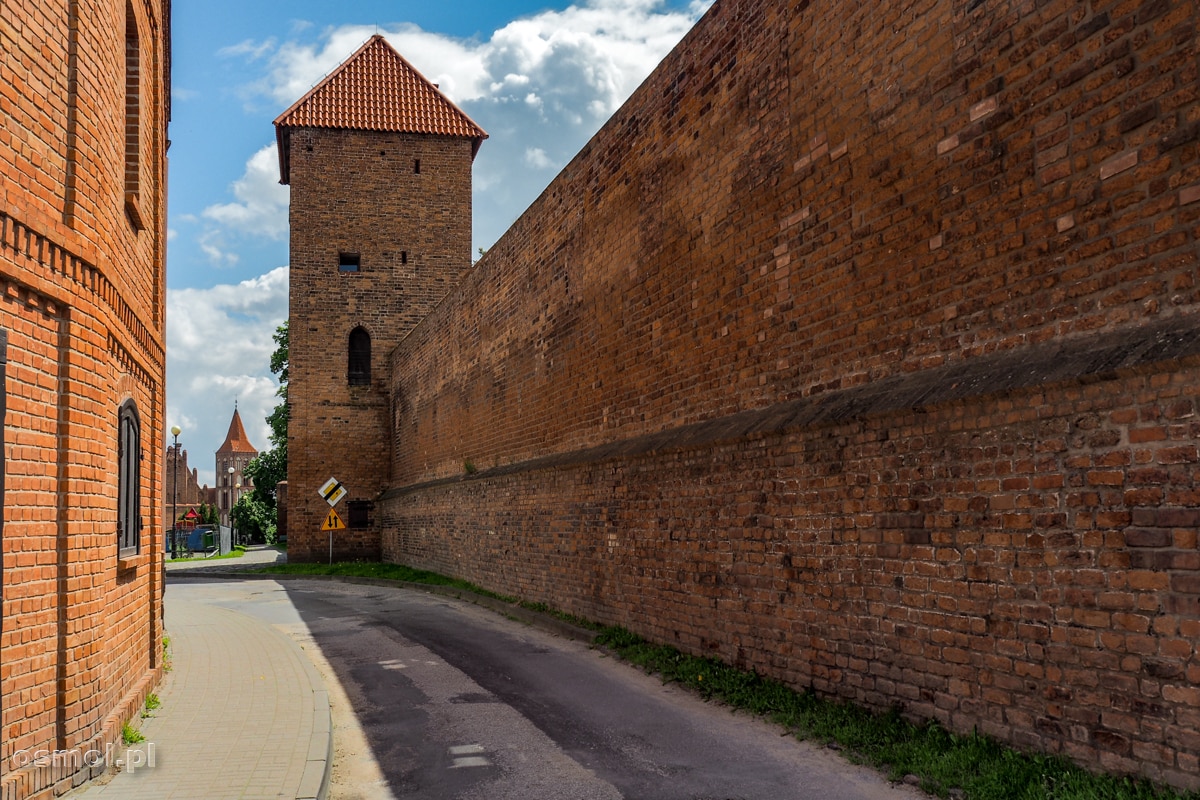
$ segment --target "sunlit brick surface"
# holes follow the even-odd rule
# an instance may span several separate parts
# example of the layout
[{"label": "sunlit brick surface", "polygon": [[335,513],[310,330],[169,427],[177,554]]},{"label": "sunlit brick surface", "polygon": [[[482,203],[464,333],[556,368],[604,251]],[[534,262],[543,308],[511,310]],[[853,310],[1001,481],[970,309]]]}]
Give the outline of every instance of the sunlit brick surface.
[{"label": "sunlit brick surface", "polygon": [[[121,724],[135,714],[161,670],[161,532],[162,410],[165,370],[164,276],[166,103],[163,8],[157,0],[130,3],[140,67],[136,84],[125,85],[127,3],[18,2],[0,6],[0,45],[6,78],[0,82],[0,170],[4,203],[0,211],[0,325],[8,333],[6,397],[2,607],[0,611],[0,790],[5,800],[58,794],[88,776],[77,764],[20,768],[38,750],[88,751],[119,740]],[[118,411],[127,400],[136,402],[141,428],[140,480],[141,553],[117,561]],[[137,125],[128,139],[124,124],[133,108]]]}]

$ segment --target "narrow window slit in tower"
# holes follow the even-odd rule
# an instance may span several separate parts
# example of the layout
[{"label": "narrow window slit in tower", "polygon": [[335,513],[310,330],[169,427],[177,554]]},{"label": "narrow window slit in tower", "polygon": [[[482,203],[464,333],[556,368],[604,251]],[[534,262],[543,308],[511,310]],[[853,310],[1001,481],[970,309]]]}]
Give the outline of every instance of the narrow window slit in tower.
[{"label": "narrow window slit in tower", "polygon": [[401,251],[401,261],[402,265],[407,265],[408,261],[408,255],[407,251]]},{"label": "narrow window slit in tower", "polygon": [[369,333],[360,326],[350,332],[348,352],[348,384],[352,386],[365,386],[371,384],[371,342]]},{"label": "narrow window slit in tower", "polygon": [[421,174],[421,163],[420,159],[414,159],[414,174]]}]

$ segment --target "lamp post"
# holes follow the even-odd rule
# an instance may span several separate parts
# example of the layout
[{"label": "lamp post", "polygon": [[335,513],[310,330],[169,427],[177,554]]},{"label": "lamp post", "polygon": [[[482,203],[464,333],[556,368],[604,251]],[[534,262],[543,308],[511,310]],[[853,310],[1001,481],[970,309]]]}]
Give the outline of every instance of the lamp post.
[{"label": "lamp post", "polygon": [[233,476],[235,472],[235,467],[231,464],[227,469],[228,474],[227,487],[227,519],[231,532],[231,549],[232,551],[233,533],[233,523],[232,512],[234,504],[234,483]]},{"label": "lamp post", "polygon": [[[236,491],[235,496],[239,502],[240,500],[242,485],[240,478],[236,483]],[[233,542],[233,538],[236,534],[236,528],[231,534],[231,543]],[[236,500],[235,503],[236,506]]]},{"label": "lamp post", "polygon": [[179,444],[178,439],[181,429],[177,424],[169,429],[174,438],[173,451],[173,493],[171,531],[172,559],[179,558],[178,537],[176,528],[178,519],[177,507],[178,491],[178,474]]}]

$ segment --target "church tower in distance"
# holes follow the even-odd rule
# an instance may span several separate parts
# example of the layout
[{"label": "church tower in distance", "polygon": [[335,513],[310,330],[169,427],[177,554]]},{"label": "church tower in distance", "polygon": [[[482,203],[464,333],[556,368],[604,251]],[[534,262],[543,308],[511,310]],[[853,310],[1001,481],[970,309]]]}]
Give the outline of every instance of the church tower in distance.
[{"label": "church tower in distance", "polygon": [[258,455],[258,451],[250,442],[235,402],[235,406],[226,438],[215,454],[216,498],[221,524],[233,526],[229,513],[242,496],[251,492],[255,488],[243,472],[249,462]]},{"label": "church tower in distance", "polygon": [[473,158],[487,134],[416,70],[378,34],[275,121],[282,183],[290,185],[290,298],[288,472],[289,561],[328,559],[329,538],[321,529],[331,509],[317,491],[332,477],[347,490],[335,509],[345,527],[333,534],[333,559],[377,559],[380,555],[380,525],[373,504],[389,482],[392,438],[388,397],[390,352],[457,284],[471,264]]}]

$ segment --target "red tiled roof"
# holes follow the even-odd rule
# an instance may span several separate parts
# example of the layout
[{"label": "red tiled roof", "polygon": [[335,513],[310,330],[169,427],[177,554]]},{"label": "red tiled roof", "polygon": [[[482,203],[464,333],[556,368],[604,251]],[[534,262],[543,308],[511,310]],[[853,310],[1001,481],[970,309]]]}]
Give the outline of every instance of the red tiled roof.
[{"label": "red tiled roof", "polygon": [[375,35],[336,69],[276,119],[282,183],[289,183],[289,143],[285,133],[289,128],[310,127],[427,134],[469,138],[473,140],[473,156],[488,134],[447,98],[379,35]]},{"label": "red tiled roof", "polygon": [[226,438],[217,452],[218,454],[227,453],[248,453],[257,455],[258,451],[250,444],[239,413],[236,407]]}]

